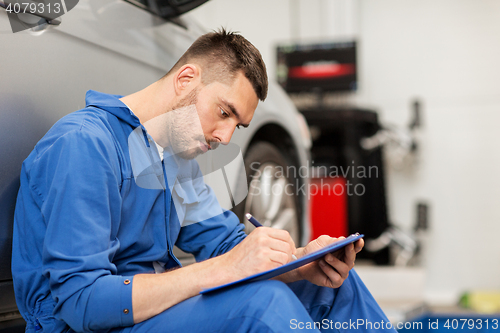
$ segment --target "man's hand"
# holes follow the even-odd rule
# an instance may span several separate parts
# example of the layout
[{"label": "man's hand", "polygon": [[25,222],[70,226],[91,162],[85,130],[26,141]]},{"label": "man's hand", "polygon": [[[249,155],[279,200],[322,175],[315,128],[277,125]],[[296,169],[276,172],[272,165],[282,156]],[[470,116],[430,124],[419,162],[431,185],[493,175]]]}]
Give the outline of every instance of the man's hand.
[{"label": "man's hand", "polygon": [[232,279],[236,280],[271,269],[284,265],[292,260],[292,255],[296,253],[296,250],[294,242],[287,231],[265,227],[260,227],[251,232],[244,240],[230,251],[220,257],[224,259],[235,275]]},{"label": "man's hand", "polygon": [[[214,287],[241,279],[254,274],[278,267],[292,260],[292,255],[296,252],[295,245],[288,232],[283,230],[262,227],[256,229],[240,243],[231,250],[224,254],[207,260],[161,274],[139,274],[134,276],[132,292],[133,311],[135,324],[145,320],[186,299],[196,295],[202,290]],[[168,295],[168,297],[158,297],[158,295]]]},{"label": "man's hand", "polygon": [[[317,285],[332,288],[337,288],[341,286],[343,282],[348,276],[349,272],[354,266],[356,253],[360,252],[364,245],[363,238],[356,242],[349,244],[343,248],[335,252],[328,254],[323,258],[298,268],[289,276],[283,276],[284,282],[289,282],[294,280],[305,279]],[[301,248],[297,250],[297,257],[301,257],[318,250],[328,245],[344,238],[345,237],[335,238],[324,235],[309,243],[305,248]]]}]

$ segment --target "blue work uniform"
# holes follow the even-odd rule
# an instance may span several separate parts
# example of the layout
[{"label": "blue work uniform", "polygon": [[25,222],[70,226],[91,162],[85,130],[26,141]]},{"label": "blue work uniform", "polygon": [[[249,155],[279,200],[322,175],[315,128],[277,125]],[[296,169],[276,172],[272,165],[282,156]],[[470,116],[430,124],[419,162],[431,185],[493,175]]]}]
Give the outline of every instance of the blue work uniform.
[{"label": "blue work uniform", "polygon": [[[289,285],[276,281],[264,281],[230,289],[210,295],[190,298],[139,324],[133,325],[132,290],[134,274],[153,273],[159,264],[163,270],[181,266],[173,252],[174,244],[186,252],[193,253],[198,262],[227,252],[244,239],[243,227],[234,213],[221,209],[212,190],[204,184],[197,162],[179,159],[168,168],[158,158],[158,151],[153,141],[132,111],[118,99],[122,97],[89,91],[86,97],[86,108],[66,116],[56,123],[38,143],[23,164],[14,221],[12,269],[17,305],[27,324],[26,332],[120,331],[127,332],[218,332],[255,331],[283,332],[322,320],[342,323],[357,319],[375,322],[387,319],[353,270],[340,289],[321,288],[302,281]],[[142,155],[130,149],[130,136],[138,131],[143,134],[144,158],[150,158],[151,168],[138,175],[134,172],[133,161]],[[162,186],[139,186],[144,176],[148,185],[151,179],[157,179]],[[168,185],[186,177],[193,181]],[[337,324],[341,331],[347,328]]]}]

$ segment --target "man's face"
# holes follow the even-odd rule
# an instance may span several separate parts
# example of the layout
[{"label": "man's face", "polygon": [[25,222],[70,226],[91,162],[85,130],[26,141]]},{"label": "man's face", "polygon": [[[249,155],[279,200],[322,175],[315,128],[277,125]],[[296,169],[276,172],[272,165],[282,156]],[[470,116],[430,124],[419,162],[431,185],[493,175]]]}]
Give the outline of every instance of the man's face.
[{"label": "man's face", "polygon": [[210,149],[215,149],[220,144],[228,144],[236,128],[248,127],[258,103],[258,99],[252,85],[242,73],[238,73],[232,83],[226,84],[214,81],[206,86],[200,83],[185,96],[169,111],[147,122],[145,126],[158,144],[164,147],[170,146],[174,154],[184,159],[192,159]]},{"label": "man's face", "polygon": [[249,80],[245,77],[243,73],[239,72],[232,83],[228,85],[215,81],[205,86],[200,89],[197,98],[196,107],[205,139],[207,143],[201,146],[203,153],[210,149],[214,149],[220,144],[228,144],[236,128],[243,128],[248,126],[253,117],[253,115],[258,103],[258,98]]}]

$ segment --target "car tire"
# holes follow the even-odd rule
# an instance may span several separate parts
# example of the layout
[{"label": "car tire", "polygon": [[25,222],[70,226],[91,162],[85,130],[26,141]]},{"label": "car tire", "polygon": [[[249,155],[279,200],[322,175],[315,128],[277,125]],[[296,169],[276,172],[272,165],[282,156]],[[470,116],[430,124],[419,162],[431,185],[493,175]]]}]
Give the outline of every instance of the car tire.
[{"label": "car tire", "polygon": [[245,233],[251,232],[255,227],[247,221],[244,215],[250,213],[265,226],[287,230],[298,247],[300,243],[302,232],[297,191],[297,185],[293,176],[294,172],[290,172],[296,165],[274,145],[268,142],[260,141],[250,145],[244,158],[248,189],[248,194],[244,201],[237,205],[234,211],[239,218],[241,222],[245,224]]}]

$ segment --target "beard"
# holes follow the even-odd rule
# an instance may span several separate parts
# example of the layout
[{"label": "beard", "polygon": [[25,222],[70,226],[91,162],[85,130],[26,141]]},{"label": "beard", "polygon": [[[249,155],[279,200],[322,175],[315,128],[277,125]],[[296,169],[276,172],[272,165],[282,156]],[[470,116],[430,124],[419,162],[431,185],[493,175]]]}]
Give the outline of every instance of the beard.
[{"label": "beard", "polygon": [[171,111],[178,109],[194,104],[196,104],[198,100],[199,89],[197,88],[192,91],[185,97],[174,106]]},{"label": "beard", "polygon": [[171,117],[170,125],[168,130],[169,136],[169,143],[175,155],[187,160],[193,159],[197,156],[203,153],[202,145],[210,145],[210,149],[216,149],[219,143],[217,140],[211,140],[205,137],[197,111],[196,106],[198,98],[199,89],[195,89],[178,103],[174,107],[169,113],[173,112],[176,115]]}]

